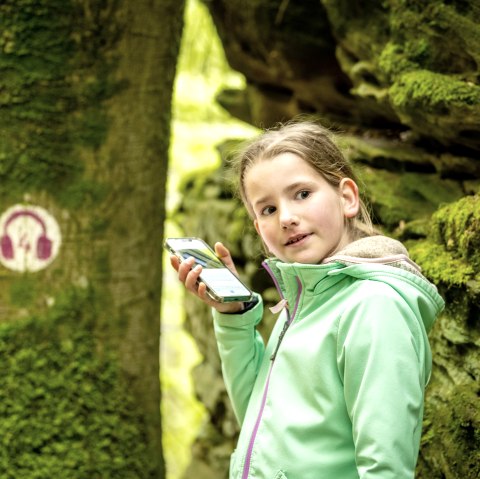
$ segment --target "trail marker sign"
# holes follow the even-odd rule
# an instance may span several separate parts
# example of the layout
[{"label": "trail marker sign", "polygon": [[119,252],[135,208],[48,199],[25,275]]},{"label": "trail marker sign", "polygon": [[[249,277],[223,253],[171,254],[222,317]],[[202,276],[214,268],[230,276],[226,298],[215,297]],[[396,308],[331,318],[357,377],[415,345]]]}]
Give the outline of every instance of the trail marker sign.
[{"label": "trail marker sign", "polygon": [[37,206],[15,205],[5,211],[0,217],[0,262],[8,269],[23,272],[27,271],[32,272],[38,271],[48,266],[57,257],[61,242],[61,235],[59,226],[55,218],[45,209]]}]

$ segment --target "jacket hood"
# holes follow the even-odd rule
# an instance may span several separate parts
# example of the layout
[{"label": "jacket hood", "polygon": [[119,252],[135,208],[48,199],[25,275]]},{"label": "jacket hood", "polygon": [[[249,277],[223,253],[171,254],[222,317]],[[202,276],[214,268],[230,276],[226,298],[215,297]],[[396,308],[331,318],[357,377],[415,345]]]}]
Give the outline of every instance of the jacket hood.
[{"label": "jacket hood", "polygon": [[[272,276],[277,287],[284,298],[288,300],[291,295],[292,285],[292,275],[298,278],[308,287],[312,282],[317,283],[325,279],[325,289],[329,282],[337,282],[343,277],[348,276],[360,279],[384,282],[393,288],[415,309],[419,309],[426,331],[430,330],[436,317],[444,309],[444,302],[438,293],[437,288],[421,274],[421,268],[409,258],[408,252],[401,242],[381,235],[377,235],[360,239],[349,244],[345,248],[334,255],[323,260],[322,264],[316,265],[296,263],[285,263],[277,259],[267,259],[264,264]],[[323,289],[315,285],[315,290]]]},{"label": "jacket hood", "polygon": [[323,260],[323,264],[338,262],[345,265],[360,264],[382,264],[397,267],[418,275],[425,279],[421,273],[421,268],[414,262],[409,257],[408,251],[402,243],[386,236],[378,235],[360,239],[349,244],[342,250],[334,255]]}]

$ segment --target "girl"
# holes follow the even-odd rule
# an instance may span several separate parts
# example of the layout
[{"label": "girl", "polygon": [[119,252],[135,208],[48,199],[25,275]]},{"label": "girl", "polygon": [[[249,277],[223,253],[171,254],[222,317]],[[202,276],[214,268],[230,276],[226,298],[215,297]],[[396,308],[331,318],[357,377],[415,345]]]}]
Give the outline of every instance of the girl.
[{"label": "girl", "polygon": [[[226,387],[241,429],[237,447],[231,459],[230,478],[295,479],[413,479],[419,449],[425,388],[431,372],[431,354],[427,334],[444,303],[433,286],[423,277],[400,242],[374,233],[367,211],[359,197],[358,187],[352,170],[326,130],[314,122],[294,122],[266,132],[246,147],[238,161],[240,193],[257,231],[271,256],[264,264],[279,292],[281,300],[275,309],[282,311],[266,346],[255,328],[262,317],[262,300],[258,296],[250,303],[216,303],[207,296],[205,285],[197,281],[202,268],[190,259],[181,264],[172,256],[171,261],[185,287],[214,309],[214,325]],[[235,268],[227,248],[218,242],[215,246],[217,254],[231,270]]]}]

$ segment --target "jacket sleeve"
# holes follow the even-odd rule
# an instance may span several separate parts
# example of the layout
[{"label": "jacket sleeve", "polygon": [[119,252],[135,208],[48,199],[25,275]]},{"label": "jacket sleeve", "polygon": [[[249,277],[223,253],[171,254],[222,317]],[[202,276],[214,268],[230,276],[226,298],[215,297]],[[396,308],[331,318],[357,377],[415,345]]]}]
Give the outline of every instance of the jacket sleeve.
[{"label": "jacket sleeve", "polygon": [[258,302],[253,308],[242,314],[222,314],[213,309],[214,329],[221,361],[224,380],[237,420],[242,424],[257,375],[265,350],[264,341],[255,326],[261,321],[263,314],[263,304],[260,296],[256,295]]},{"label": "jacket sleeve", "polygon": [[348,306],[339,322],[337,358],[339,371],[343,379],[346,404],[351,421],[358,473],[361,479],[413,479],[418,455],[423,413],[424,389],[427,381],[426,374],[431,368],[428,341],[423,325],[399,294],[386,284],[381,284],[369,289],[375,291],[374,295],[366,289],[361,299]]}]

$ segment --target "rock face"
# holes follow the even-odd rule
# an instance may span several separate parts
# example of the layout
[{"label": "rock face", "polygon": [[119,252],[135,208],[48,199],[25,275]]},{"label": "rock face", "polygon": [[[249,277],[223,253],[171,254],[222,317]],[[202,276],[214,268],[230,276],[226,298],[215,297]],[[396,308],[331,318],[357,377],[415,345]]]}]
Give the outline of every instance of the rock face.
[{"label": "rock face", "polygon": [[[248,78],[246,91],[223,91],[217,100],[231,113],[257,126],[268,126],[301,113],[312,113],[321,117],[325,124],[341,131],[338,138],[362,180],[377,223],[388,234],[406,242],[413,258],[423,267],[424,274],[436,283],[448,306],[435,325],[430,338],[434,356],[434,370],[427,394],[424,430],[417,473],[417,478],[477,478],[480,474],[480,164],[478,157],[480,146],[480,3],[465,1],[382,1],[306,0],[300,3],[287,0],[205,0],[215,21],[230,64]],[[259,269],[262,252],[246,214],[231,194],[227,168],[185,180],[183,188],[184,200],[176,216],[188,234],[202,236],[211,243],[221,239],[231,248],[244,278],[269,301],[277,301],[266,276]],[[195,372],[197,392],[211,418],[195,445],[192,465],[185,477],[226,478],[229,455],[234,446],[238,430],[222,382],[209,313],[187,298],[188,325],[205,359]],[[264,335],[268,335],[270,318],[266,318]]]},{"label": "rock face", "polygon": [[371,126],[401,130],[413,130],[417,135],[446,147],[463,146],[479,151],[480,147],[480,89],[479,85],[480,41],[478,26],[480,19],[480,6],[477,2],[420,0],[415,2],[401,0],[354,2],[332,0],[295,2],[287,0],[212,0],[204,2],[209,6],[232,67],[244,73],[249,83],[247,91],[220,96],[221,103],[227,106],[234,101],[247,102],[251,122],[267,126],[276,121],[286,119],[297,113],[313,112],[336,124]]}]

